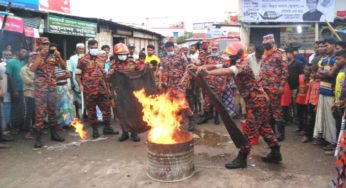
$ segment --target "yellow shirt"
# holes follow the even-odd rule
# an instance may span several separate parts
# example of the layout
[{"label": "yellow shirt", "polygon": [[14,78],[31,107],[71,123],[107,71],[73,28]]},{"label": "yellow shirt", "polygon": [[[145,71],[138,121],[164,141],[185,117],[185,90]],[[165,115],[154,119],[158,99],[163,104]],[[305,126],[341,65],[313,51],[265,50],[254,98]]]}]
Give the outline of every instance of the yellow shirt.
[{"label": "yellow shirt", "polygon": [[159,65],[160,63],[160,58],[159,58],[155,55],[151,55],[153,56],[148,57],[150,56],[146,56],[145,63],[147,64],[151,62],[152,60],[156,60]]},{"label": "yellow shirt", "polygon": [[338,74],[337,75],[335,87],[335,100],[338,101],[339,101],[341,95],[342,87],[343,82],[346,76],[345,74],[346,70],[340,70]]}]

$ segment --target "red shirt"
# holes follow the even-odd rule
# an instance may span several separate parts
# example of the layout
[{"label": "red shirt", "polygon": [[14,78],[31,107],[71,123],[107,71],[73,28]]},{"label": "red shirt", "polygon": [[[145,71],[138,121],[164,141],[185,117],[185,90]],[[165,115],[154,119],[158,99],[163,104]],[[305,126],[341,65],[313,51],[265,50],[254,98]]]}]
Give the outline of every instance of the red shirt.
[{"label": "red shirt", "polygon": [[320,81],[318,80],[310,80],[310,82],[308,84],[308,88],[306,100],[306,104],[311,104],[315,106],[317,106],[319,98],[320,85]]}]

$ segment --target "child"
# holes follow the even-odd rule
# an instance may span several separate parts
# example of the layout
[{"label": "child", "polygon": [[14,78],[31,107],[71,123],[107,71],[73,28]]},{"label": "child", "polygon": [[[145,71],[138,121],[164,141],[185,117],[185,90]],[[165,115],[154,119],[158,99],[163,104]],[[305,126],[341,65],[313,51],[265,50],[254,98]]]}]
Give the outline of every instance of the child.
[{"label": "child", "polygon": [[298,78],[299,85],[298,87],[298,91],[296,99],[297,111],[297,117],[299,122],[298,129],[300,132],[299,134],[303,136],[304,134],[305,125],[305,121],[307,114],[307,110],[306,99],[308,87],[309,79],[311,71],[311,67],[312,66],[308,65],[304,68],[304,74],[300,74]]},{"label": "child", "polygon": [[318,80],[316,75],[318,71],[318,66],[316,65],[312,65],[311,70],[310,79],[308,85],[308,89],[305,102],[307,105],[307,115],[308,121],[305,127],[304,131],[304,135],[301,141],[302,143],[306,143],[311,141],[312,140],[315,122],[316,113],[316,109],[318,102],[319,93],[320,85],[320,81]]},{"label": "child", "polygon": [[284,117],[284,120],[287,122],[291,121],[292,119],[290,115],[290,106],[292,102],[292,97],[290,88],[288,83],[287,81],[284,87],[284,91],[281,97],[281,104]]},{"label": "child", "polygon": [[130,59],[129,58],[127,65],[125,69],[126,71],[133,72],[137,69],[137,65],[135,61],[136,60]]},{"label": "child", "polygon": [[145,63],[146,55],[145,53],[140,53],[139,56],[139,58],[137,62],[137,67],[136,68],[137,70],[141,70],[145,67]]},{"label": "child", "polygon": [[158,88],[160,88],[161,84],[160,82],[161,78],[160,80],[161,76],[161,71],[159,67],[158,66],[158,62],[156,60],[152,60],[150,63],[154,76],[155,83]]}]

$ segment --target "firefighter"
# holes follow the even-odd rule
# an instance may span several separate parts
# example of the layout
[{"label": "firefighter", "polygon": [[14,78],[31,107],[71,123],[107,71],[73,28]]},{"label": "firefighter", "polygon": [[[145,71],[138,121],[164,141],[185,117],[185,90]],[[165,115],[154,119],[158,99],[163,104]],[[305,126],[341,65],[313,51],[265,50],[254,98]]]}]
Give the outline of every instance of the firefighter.
[{"label": "firefighter", "polygon": [[[242,43],[239,42],[233,43],[225,50],[225,54],[230,55],[231,66],[224,69],[222,64],[218,64],[206,65],[198,68],[198,72],[206,73],[206,75],[223,76],[228,75],[234,77],[235,83],[241,95],[244,99],[247,107],[246,128],[245,136],[250,140],[259,132],[267,144],[271,149],[269,153],[261,158],[264,162],[277,163],[281,162],[282,158],[278,141],[268,121],[270,117],[268,103],[269,99],[263,88],[259,84],[256,80],[252,70],[249,66],[246,60],[246,48]],[[243,168],[247,168],[247,158],[250,152],[251,146],[252,145],[248,144],[241,147],[237,157],[232,161],[226,164],[225,167],[229,169]],[[188,68],[197,68],[196,66],[192,65]]]},{"label": "firefighter", "polygon": [[44,115],[47,110],[51,136],[51,140],[61,142],[66,140],[57,132],[58,128],[58,124],[56,116],[56,108],[57,102],[56,89],[56,85],[55,68],[59,65],[62,69],[66,69],[66,64],[60,55],[59,51],[57,51],[56,45],[50,45],[49,38],[42,37],[40,40],[40,46],[41,50],[39,55],[35,62],[29,69],[35,73],[34,85],[35,83],[35,98],[36,110],[35,124],[33,127],[35,138],[34,148],[43,148],[42,139],[42,132],[44,128]]},{"label": "firefighter", "polygon": [[[111,69],[108,76],[112,76],[116,70],[123,71],[134,71],[136,67],[136,64],[133,58],[129,58],[129,52],[128,48],[125,44],[121,43],[119,43],[114,46],[114,50],[115,62],[111,65]],[[139,142],[140,138],[136,133],[132,132],[130,126],[124,123],[124,121],[120,118],[119,117],[120,123],[120,125],[122,129],[122,133],[121,137],[118,138],[119,142],[122,142],[128,140],[129,138],[133,141],[135,142]],[[122,110],[118,104],[116,107],[116,111]],[[116,90],[119,88],[117,87],[114,89]],[[129,132],[131,132],[130,136]],[[120,113],[115,113],[118,114]]]},{"label": "firefighter", "polygon": [[93,130],[93,138],[95,139],[100,136],[97,125],[98,125],[97,117],[96,112],[96,107],[98,106],[102,113],[103,117],[103,125],[104,123],[103,134],[106,135],[114,135],[119,133],[113,130],[110,125],[111,121],[110,102],[109,103],[110,93],[106,77],[106,73],[104,67],[104,62],[98,55],[98,42],[95,40],[89,40],[88,45],[89,53],[79,59],[76,72],[76,77],[81,93],[83,93],[85,98],[86,108],[88,115],[88,121],[91,126]]}]

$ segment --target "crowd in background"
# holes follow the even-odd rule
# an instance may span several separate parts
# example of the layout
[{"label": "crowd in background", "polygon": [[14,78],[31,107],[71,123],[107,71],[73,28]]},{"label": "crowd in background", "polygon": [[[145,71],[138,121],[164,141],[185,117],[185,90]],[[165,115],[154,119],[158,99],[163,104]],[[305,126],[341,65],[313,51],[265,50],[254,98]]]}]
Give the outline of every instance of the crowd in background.
[{"label": "crowd in background", "polygon": [[[109,77],[118,69],[129,71],[141,70],[147,65],[152,69],[155,82],[159,91],[164,91],[168,88],[184,91],[190,108],[187,114],[189,121],[188,130],[193,131],[196,124],[204,124],[211,120],[216,124],[220,124],[220,118],[209,97],[205,95],[192,79],[186,79],[186,70],[188,64],[200,65],[221,64],[225,66],[231,64],[232,59],[219,49],[218,44],[205,41],[188,46],[177,45],[170,41],[165,44],[165,52],[162,58],[158,56],[154,45],[148,45],[146,49],[141,49],[139,54],[136,53],[136,47],[132,44],[125,45],[121,43],[114,46],[112,55],[110,46],[104,45],[99,49],[98,42],[94,40],[88,41],[88,48],[82,43],[76,44],[75,54],[66,62],[61,56],[57,45],[49,42],[49,38],[40,38],[40,48],[35,51],[31,52],[24,48],[13,48],[9,47],[2,52],[2,59],[0,64],[1,88],[1,125],[0,142],[13,141],[15,135],[22,134],[24,139],[35,139],[35,148],[43,147],[41,135],[45,132],[45,128],[49,127],[51,139],[55,141],[65,141],[59,133],[61,128],[69,128],[74,118],[85,118],[93,128],[93,138],[99,138],[97,126],[99,122],[104,123],[103,134],[119,134],[111,126],[111,117],[116,117],[116,100],[110,91]],[[339,154],[337,160],[344,160],[346,146],[342,143],[338,146],[339,138],[343,138],[346,100],[346,42],[337,42],[333,37],[314,43],[314,53],[307,58],[299,54],[299,47],[290,45],[282,49],[277,47],[273,38],[268,38],[273,46],[263,45],[257,46],[252,44],[248,45],[246,61],[251,68],[255,78],[262,86],[271,100],[270,108],[271,112],[270,124],[279,141],[285,140],[285,125],[296,124],[296,131],[301,137],[301,142],[317,145],[328,155]],[[209,85],[226,107],[231,117],[240,120],[241,124],[245,124],[247,109],[244,100],[239,91],[232,76],[207,76],[207,81]],[[141,140],[138,135],[127,130],[121,124],[122,134],[118,141],[130,139],[137,142]],[[283,63],[279,65],[268,63],[266,57],[273,53],[272,49],[279,50],[275,57]],[[339,170],[334,183],[339,184],[344,176],[343,170]],[[252,145],[256,145],[258,141],[256,137],[249,140]],[[345,169],[344,163],[339,162],[338,169]],[[1,144],[0,147],[9,147],[5,144]],[[242,131],[248,131],[244,125]],[[270,80],[275,77],[279,80]]]}]

